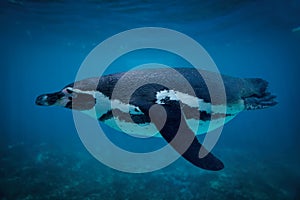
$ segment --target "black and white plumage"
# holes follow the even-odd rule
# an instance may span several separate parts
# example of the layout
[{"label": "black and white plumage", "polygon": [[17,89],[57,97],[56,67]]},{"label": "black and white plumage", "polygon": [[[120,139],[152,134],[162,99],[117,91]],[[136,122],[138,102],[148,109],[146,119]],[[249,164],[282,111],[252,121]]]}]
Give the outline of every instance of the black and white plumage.
[{"label": "black and white plumage", "polygon": [[[267,82],[258,78],[243,79],[222,75],[226,93],[226,104],[217,98],[213,105],[206,82],[215,87],[219,86],[215,82],[217,74],[210,72],[201,70],[201,76],[196,69],[188,68],[176,68],[175,70],[188,81],[193,89],[193,93],[186,90],[185,85],[177,74],[173,74],[167,69],[147,69],[132,71],[126,73],[120,73],[103,76],[99,78],[90,78],[67,85],[61,91],[54,93],[41,95],[37,97],[36,104],[45,106],[56,105],[81,111],[118,130],[131,134],[151,136],[149,135],[161,136],[175,148],[184,158],[200,168],[211,170],[219,170],[223,168],[223,163],[210,153],[203,158],[199,158],[198,153],[201,146],[195,135],[209,132],[223,125],[223,119],[227,122],[234,118],[240,111],[266,108],[275,105],[274,96],[267,92]],[[125,98],[129,88],[139,83],[146,82],[152,77],[163,79],[175,87],[167,87],[163,85],[154,83],[149,83],[142,86],[133,92],[129,99]],[[184,126],[183,134],[188,137],[192,138],[190,146],[182,152],[180,149],[180,141],[172,143],[176,133]],[[150,108],[154,105],[159,105],[163,107],[167,116],[162,128],[160,124],[160,115],[155,113],[151,113]],[[118,85],[120,93],[116,98],[112,95],[116,85],[122,77],[122,84]],[[208,126],[211,121],[212,125]]]}]

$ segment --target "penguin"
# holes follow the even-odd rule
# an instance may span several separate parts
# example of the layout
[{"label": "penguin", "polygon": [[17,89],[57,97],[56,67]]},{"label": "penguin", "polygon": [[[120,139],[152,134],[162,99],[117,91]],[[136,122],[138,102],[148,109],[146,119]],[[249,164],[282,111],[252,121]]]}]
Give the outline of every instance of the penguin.
[{"label": "penguin", "polygon": [[[117,130],[136,135],[162,137],[179,153],[188,161],[200,168],[208,170],[217,171],[224,168],[224,164],[210,152],[207,152],[205,157],[199,158],[199,149],[204,148],[197,138],[197,135],[208,133],[222,126],[231,120],[244,110],[252,110],[268,108],[278,104],[275,100],[276,96],[267,91],[268,82],[259,78],[237,78],[225,75],[221,75],[225,89],[226,102],[219,99],[212,101],[208,85],[215,87],[220,86],[216,82],[218,74],[213,72],[191,68],[173,68],[177,73],[172,73],[166,68],[158,68],[154,69],[144,69],[106,75],[99,77],[89,78],[72,83],[67,85],[57,92],[41,95],[37,97],[35,103],[40,106],[59,106],[79,111],[89,115]],[[128,89],[142,82],[148,83],[139,87],[127,98]],[[153,77],[164,80],[168,86],[151,82]],[[182,139],[190,140],[188,147],[182,148]],[[180,76],[182,76],[188,83],[194,91],[186,90],[186,84]],[[181,140],[175,140],[177,133],[182,134]],[[114,95],[114,91],[117,85],[119,95]],[[122,79],[121,85],[117,83]]]}]

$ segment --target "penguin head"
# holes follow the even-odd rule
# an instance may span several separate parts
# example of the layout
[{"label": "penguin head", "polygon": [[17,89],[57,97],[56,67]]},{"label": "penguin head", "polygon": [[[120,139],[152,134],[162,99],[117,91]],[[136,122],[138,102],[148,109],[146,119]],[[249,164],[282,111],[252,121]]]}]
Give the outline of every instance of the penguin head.
[{"label": "penguin head", "polygon": [[93,108],[96,103],[96,100],[90,91],[83,91],[79,89],[75,89],[71,86],[66,86],[66,87],[61,90],[62,91],[46,94],[44,94],[37,97],[35,101],[36,105],[45,106],[51,106],[53,105],[65,107],[71,109],[83,111],[81,110],[88,110],[92,108]]}]

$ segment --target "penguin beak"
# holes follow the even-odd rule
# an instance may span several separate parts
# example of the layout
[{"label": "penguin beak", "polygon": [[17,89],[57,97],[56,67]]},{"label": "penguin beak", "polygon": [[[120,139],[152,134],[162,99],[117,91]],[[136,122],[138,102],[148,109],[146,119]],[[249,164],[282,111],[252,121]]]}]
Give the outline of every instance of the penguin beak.
[{"label": "penguin beak", "polygon": [[37,97],[35,103],[37,104],[35,105],[46,106],[50,106],[55,104],[59,101],[57,100],[60,100],[66,95],[62,92],[54,92],[56,93],[48,94],[44,94]]}]

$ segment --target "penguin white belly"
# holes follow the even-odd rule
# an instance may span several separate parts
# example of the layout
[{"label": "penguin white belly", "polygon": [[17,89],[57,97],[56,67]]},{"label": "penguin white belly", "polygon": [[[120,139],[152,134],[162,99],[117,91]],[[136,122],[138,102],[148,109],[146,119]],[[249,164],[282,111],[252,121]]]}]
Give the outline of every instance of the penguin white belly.
[{"label": "penguin white belly", "polygon": [[[158,137],[163,137],[159,133],[154,124],[150,122],[142,123],[136,123],[131,120],[125,120],[117,116],[112,112],[113,108],[118,108],[119,112],[122,112],[129,117],[133,115],[144,115],[144,113],[136,106],[124,103],[118,100],[111,100],[100,92],[89,92],[96,100],[96,104],[92,109],[80,111],[92,117],[101,121],[110,127],[116,130],[132,135],[139,137],[149,137],[153,136]],[[234,104],[229,104],[225,107],[222,105],[211,106],[210,103],[206,103],[202,100],[192,96],[176,91],[169,90],[171,91],[163,91],[157,92],[156,98],[157,98],[156,104],[164,104],[162,100],[167,97],[173,100],[180,100],[181,103],[201,110],[198,111],[200,112],[204,111],[209,114],[212,118],[208,120],[194,119],[185,117],[187,124],[196,135],[204,134],[214,130],[222,126],[226,123],[233,119],[238,113],[244,110],[244,103],[242,99]],[[108,114],[106,113],[110,113],[105,120],[101,120],[101,116],[102,117]],[[222,117],[214,118],[215,115],[219,115]],[[226,113],[219,113],[222,111],[226,111]]]},{"label": "penguin white belly", "polygon": [[[134,136],[143,137],[149,137],[153,136],[158,137],[162,137],[161,135],[156,128],[156,126],[152,123],[139,124],[128,122],[121,120],[116,117],[114,117],[104,121],[104,123],[114,129]],[[224,118],[214,119],[210,121],[204,121],[192,119],[187,119],[186,121],[188,125],[191,129],[196,135],[204,134],[214,130],[222,126],[226,123],[233,119],[237,114],[234,114],[236,115],[226,117]]]}]

